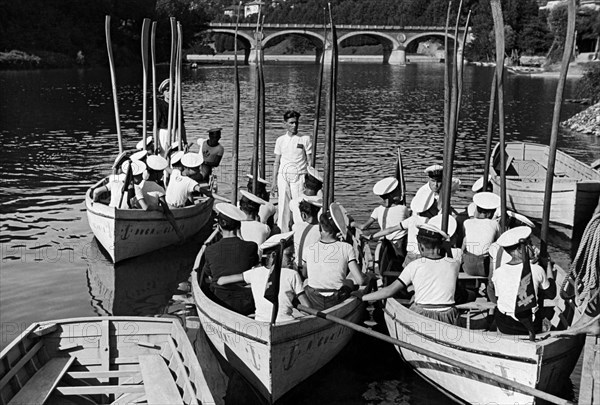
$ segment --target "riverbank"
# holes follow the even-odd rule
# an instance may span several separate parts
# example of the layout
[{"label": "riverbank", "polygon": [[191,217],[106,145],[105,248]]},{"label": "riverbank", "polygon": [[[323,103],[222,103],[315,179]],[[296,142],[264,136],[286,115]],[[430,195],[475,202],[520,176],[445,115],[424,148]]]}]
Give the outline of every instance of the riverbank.
[{"label": "riverbank", "polygon": [[591,106],[565,121],[561,123],[562,126],[570,130],[580,132],[584,134],[600,137],[600,102]]}]

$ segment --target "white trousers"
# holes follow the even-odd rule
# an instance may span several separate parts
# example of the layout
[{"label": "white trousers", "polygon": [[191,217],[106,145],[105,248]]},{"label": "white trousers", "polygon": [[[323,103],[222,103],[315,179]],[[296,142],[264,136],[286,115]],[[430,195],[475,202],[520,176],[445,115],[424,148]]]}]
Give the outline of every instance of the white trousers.
[{"label": "white trousers", "polygon": [[159,129],[159,143],[161,150],[162,157],[166,155],[165,154],[167,150],[171,143],[170,140],[169,131],[166,129]]},{"label": "white trousers", "polygon": [[289,182],[285,175],[280,173],[277,178],[278,196],[278,217],[277,224],[283,233],[291,230],[290,221],[292,213],[289,204],[290,200],[298,198],[304,193],[304,184],[305,176],[303,175],[297,176],[297,181]]}]

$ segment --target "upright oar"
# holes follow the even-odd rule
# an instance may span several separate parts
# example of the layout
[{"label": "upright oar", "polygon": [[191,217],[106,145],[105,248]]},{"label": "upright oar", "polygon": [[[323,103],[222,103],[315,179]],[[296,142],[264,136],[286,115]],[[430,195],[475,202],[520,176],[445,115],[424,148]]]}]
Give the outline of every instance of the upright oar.
[{"label": "upright oar", "polygon": [[497,88],[497,76],[495,72],[494,73],[492,80],[490,98],[490,103],[488,117],[488,121],[486,143],[484,166],[483,183],[484,191],[487,191],[487,187],[489,176],[489,169],[491,157],[491,148],[493,136],[493,130],[495,107],[496,96]]},{"label": "upright oar", "polygon": [[452,1],[449,1],[448,6],[447,12],[447,16],[445,28],[444,45],[444,129],[445,141],[446,143],[449,135],[448,127],[450,112],[450,86],[451,84],[449,78],[450,66],[448,33],[450,21],[450,17],[452,4]]},{"label": "upright oar", "polygon": [[323,54],[319,61],[319,69],[318,78],[317,89],[315,97],[315,113],[313,127],[313,135],[312,139],[313,149],[312,160],[310,163],[312,167],[315,167],[316,163],[317,150],[318,132],[320,116],[322,88],[323,80],[325,59],[325,55],[327,36],[327,23],[325,19],[323,26],[324,30],[323,35]]},{"label": "upright oar", "polygon": [[[460,57],[458,61],[458,93],[457,116],[456,125],[458,125],[459,120],[460,116],[461,102],[462,98],[464,71],[464,51],[468,34],[468,30],[471,16],[471,10],[469,10],[465,24],[464,32],[463,37],[461,44],[461,52]],[[458,35],[458,29],[455,34]],[[458,23],[456,27],[458,28]],[[456,138],[454,140],[456,143]]]},{"label": "upright oar", "polygon": [[237,202],[238,184],[239,144],[239,129],[240,107],[240,88],[238,64],[237,54],[238,52],[238,36],[239,18],[242,2],[240,1],[237,12],[237,17],[234,38],[234,89],[233,112],[233,142],[232,149],[233,171],[233,184],[232,201]]},{"label": "upright oar", "polygon": [[154,150],[156,154],[159,148],[158,131],[158,127],[157,96],[156,91],[157,87],[156,66],[155,40],[156,32],[156,27],[157,23],[154,21],[151,28],[151,38],[150,42],[151,56],[152,82],[152,90],[153,112],[153,136]]},{"label": "upright oar", "polygon": [[[499,139],[500,173],[500,183],[501,215],[500,228],[503,233],[506,229],[506,163],[504,116],[504,100],[503,83],[504,61],[505,46],[504,35],[504,27],[501,0],[490,0],[494,24],[496,47],[496,68],[497,90],[498,112]],[[487,187],[486,182],[483,187]]]},{"label": "upright oar", "polygon": [[123,147],[121,130],[120,123],[120,117],[118,103],[117,89],[116,76],[113,56],[112,49],[112,45],[110,31],[110,25],[111,17],[108,15],[106,15],[105,20],[105,32],[110,71],[115,114],[116,124],[118,139],[119,153],[123,153]]},{"label": "upright oar", "polygon": [[261,9],[259,6],[255,36],[256,44],[256,56],[257,60],[255,66],[255,79],[254,83],[255,93],[255,115],[253,143],[252,176],[253,175],[252,191],[255,195],[258,191],[259,161],[260,115],[260,84],[259,61],[262,56],[261,53],[260,33],[259,29],[260,27]]},{"label": "upright oar", "polygon": [[568,19],[565,43],[558,85],[557,85],[550,139],[549,148],[544,199],[541,234],[540,236],[541,242],[541,257],[546,258],[548,251],[547,252],[550,215],[555,166],[560,118],[564,89],[574,42],[576,13],[576,0],[568,0]]},{"label": "upright oar", "polygon": [[[259,102],[260,100],[260,111],[259,115],[260,121],[260,173],[261,177],[266,178],[266,144],[265,142],[266,138],[265,105],[266,100],[265,93],[265,81],[263,56],[261,51],[261,56],[258,61],[258,66],[260,93]],[[263,14],[261,23],[260,34],[261,42],[264,35],[263,31],[264,29],[264,14]],[[262,51],[262,44],[261,49]]]},{"label": "upright oar", "polygon": [[174,90],[175,63],[176,53],[176,21],[174,17],[170,17],[171,33],[171,50],[169,70],[169,101],[167,130],[169,138],[169,144],[164,147],[168,148],[172,142],[173,143],[173,113],[174,102],[173,98]]},{"label": "upright oar", "polygon": [[401,191],[401,199],[403,203],[405,202],[406,190],[405,178],[403,169],[403,165],[400,147],[397,147],[397,162],[398,160],[396,177],[399,183]]},{"label": "upright oar", "polygon": [[184,150],[182,135],[183,129],[183,121],[182,98],[182,44],[183,40],[182,31],[182,26],[180,22],[177,22],[177,41],[178,45],[177,56],[177,78],[176,82],[177,90],[177,111],[176,109],[177,117],[177,139],[179,146],[179,150]]},{"label": "upright oar", "polygon": [[143,21],[141,37],[141,47],[143,71],[143,86],[142,120],[143,124],[142,133],[143,149],[146,150],[147,128],[147,98],[148,76],[149,63],[148,62],[149,32],[151,20],[146,17]]},{"label": "upright oar", "polygon": [[333,23],[331,8],[331,4],[329,2],[329,16],[331,27],[332,46],[329,88],[326,109],[325,147],[325,171],[323,193],[324,208],[327,210],[329,206],[334,200],[335,157],[335,113],[337,69],[337,39],[335,27]]}]

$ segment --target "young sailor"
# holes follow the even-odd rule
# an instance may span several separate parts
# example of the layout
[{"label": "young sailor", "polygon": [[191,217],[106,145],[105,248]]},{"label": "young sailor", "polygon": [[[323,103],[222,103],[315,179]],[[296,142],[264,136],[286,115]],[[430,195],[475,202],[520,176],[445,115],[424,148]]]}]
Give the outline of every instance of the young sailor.
[{"label": "young sailor", "polygon": [[179,171],[174,170],[171,176],[166,192],[166,201],[170,208],[178,208],[192,204],[191,197],[193,192],[200,192],[200,187],[198,182],[189,177],[189,174],[197,172],[197,168],[201,165],[201,156],[195,153],[186,153],[181,158],[182,167],[184,167],[183,172],[179,173]]},{"label": "young sailor", "polygon": [[419,225],[417,237],[421,258],[412,262],[405,267],[398,279],[388,286],[375,292],[362,296],[362,301],[372,301],[389,298],[401,290],[406,290],[408,286],[413,285],[414,289],[414,302],[410,308],[420,314],[433,319],[455,325],[458,319],[459,313],[455,306],[455,294],[458,275],[460,268],[460,262],[456,259],[447,257],[443,247],[444,241],[448,240],[449,236],[436,227],[429,224]]},{"label": "young sailor", "polygon": [[[171,143],[171,135],[168,131],[168,120],[170,89],[170,79],[166,78],[159,86],[158,93],[163,95],[163,99],[157,97],[157,127],[159,131],[159,143],[160,153],[164,156]],[[181,135],[182,143],[187,144],[184,115],[182,112]],[[176,127],[172,122],[172,131],[175,132]]]},{"label": "young sailor", "polygon": [[539,305],[531,310],[534,316],[533,327],[536,333],[541,332],[543,316],[537,310],[542,301],[541,296],[545,299],[553,299],[556,294],[556,285],[553,278],[551,266],[546,270],[537,264],[530,263],[531,274],[522,280],[523,266],[523,259],[520,241],[528,239],[531,234],[531,228],[523,225],[504,232],[497,241],[498,245],[504,248],[511,257],[510,261],[495,269],[491,280],[497,299],[497,306],[494,314],[498,330],[503,333],[515,335],[525,335],[529,333],[528,329],[520,322],[515,314],[517,299],[521,300],[532,299],[526,295],[527,279],[532,283],[536,301]]},{"label": "young sailor", "polygon": [[205,263],[203,269],[204,273],[211,279],[210,290],[221,304],[243,315],[248,315],[254,312],[254,304],[251,291],[241,283],[237,283],[225,285],[219,285],[217,281],[223,276],[240,274],[258,264],[258,247],[256,243],[242,240],[237,236],[242,222],[247,217],[240,209],[231,204],[221,203],[214,207],[218,213],[217,219],[218,227],[222,234],[222,240],[206,247],[205,254]]},{"label": "young sailor", "polygon": [[300,196],[302,192],[304,184],[304,175],[306,174],[308,163],[311,159],[313,145],[309,135],[298,136],[298,129],[300,113],[290,110],[284,113],[283,118],[287,129],[286,133],[278,138],[275,145],[275,159],[273,169],[273,181],[271,190],[279,193],[278,216],[277,226],[284,232],[289,231],[290,218],[291,212],[289,206],[289,201]]},{"label": "young sailor", "polygon": [[[162,178],[162,171],[167,167],[167,161],[161,157],[156,155],[152,155],[147,158],[148,179],[142,180],[138,183],[138,176],[134,174],[134,179],[136,183],[134,188],[137,207],[147,211],[160,211],[161,207],[159,201],[165,197],[165,190],[156,180]],[[141,162],[134,162],[132,164],[136,171],[138,170],[137,166],[144,164]]]},{"label": "young sailor", "polygon": [[439,195],[441,191],[442,187],[443,173],[443,166],[438,164],[434,164],[426,168],[424,171],[429,177],[428,183],[422,186],[417,192],[417,194],[422,190],[426,190],[433,193],[436,201],[440,200],[439,199]]},{"label": "young sailor", "polygon": [[[493,192],[493,186],[492,182],[488,178],[488,183],[486,188],[484,191],[483,182],[483,175],[472,185],[472,190],[474,194],[482,192]],[[471,202],[467,208],[467,213],[470,218],[474,217],[476,213],[476,206],[475,202]],[[499,207],[495,213],[494,217],[500,217]]]},{"label": "young sailor", "polygon": [[500,235],[500,228],[498,222],[493,217],[497,209],[500,205],[500,199],[497,195],[490,192],[481,192],[473,195],[473,202],[476,206],[476,210],[475,217],[466,220],[463,224],[463,234],[464,236],[462,245],[464,253],[464,259],[463,270],[468,274],[474,276],[487,276],[489,265],[489,257],[488,252],[491,245]]},{"label": "young sailor", "polygon": [[170,167],[167,167],[164,172],[165,174],[165,183],[167,187],[169,183],[171,176],[181,176],[184,169],[183,165],[181,163],[181,159],[186,152],[180,151],[175,152],[168,155],[170,163]]},{"label": "young sailor", "polygon": [[[145,149],[149,155],[154,153],[154,145],[153,141],[154,141],[152,136],[148,136],[146,139],[146,147]],[[144,148],[144,143],[143,139],[136,144],[136,149],[139,150],[143,150]]]},{"label": "young sailor", "polygon": [[[259,176],[257,184],[257,188],[256,195],[265,201],[266,203],[260,206],[259,211],[259,217],[261,222],[268,225],[272,230],[274,226],[274,220],[273,216],[277,211],[277,207],[269,201],[270,195],[266,188],[269,183],[264,179]],[[247,187],[247,191],[253,193],[253,174],[245,174],[248,179]]]},{"label": "young sailor", "polygon": [[292,224],[298,223],[302,221],[302,219],[299,208],[299,204],[305,196],[317,196],[322,197],[322,193],[323,179],[319,172],[314,168],[308,165],[305,177],[303,193],[299,196],[290,200],[289,205],[291,212],[291,216]]},{"label": "young sailor", "polygon": [[[321,232],[319,241],[306,251],[307,284],[305,291],[312,307],[320,311],[338,304],[348,297],[353,289],[354,283],[346,277],[350,273],[355,281],[362,285],[367,281],[358,264],[355,253],[352,245],[338,240],[339,228],[329,212],[321,214],[319,221]],[[345,219],[338,219],[339,223]]]},{"label": "young sailor", "polygon": [[200,167],[200,173],[204,181],[208,181],[212,172],[213,168],[218,167],[224,154],[224,147],[219,142],[221,135],[222,128],[213,128],[208,131],[209,139],[199,138],[197,142],[200,148],[198,153],[202,155],[203,159],[203,163]]},{"label": "young sailor", "polygon": [[319,213],[322,208],[322,199],[317,196],[305,196],[299,205],[302,221],[295,223],[292,227],[294,234],[294,258],[293,262],[295,267],[302,275],[305,279],[307,277],[306,264],[305,266],[307,252],[320,240],[319,219]]},{"label": "young sailor", "polygon": [[[270,322],[272,317],[273,305],[270,301],[265,298],[265,293],[270,273],[275,266],[276,251],[279,246],[282,239],[286,239],[291,237],[292,231],[290,233],[275,235],[270,238],[260,246],[263,258],[263,265],[259,267],[255,267],[240,274],[223,276],[218,279],[218,285],[223,286],[232,283],[239,283],[244,282],[250,284],[256,309],[255,314],[255,320],[261,322]],[[278,298],[278,309],[276,319],[276,323],[289,321],[294,319],[293,312],[294,307],[292,303],[293,299],[297,298],[302,305],[310,307],[310,303],[306,297],[302,281],[297,271],[287,268],[281,268],[280,284]]]},{"label": "young sailor", "polygon": [[[449,237],[449,241],[448,245],[450,248],[449,256],[458,261],[462,264],[463,258],[463,253],[462,249],[456,247],[456,242],[457,220],[452,216],[448,216],[448,228],[446,233]],[[438,214],[432,218],[426,223],[437,228],[441,230],[442,228],[442,214]]]},{"label": "young sailor", "polygon": [[239,203],[239,208],[246,214],[246,218],[241,224],[240,235],[243,240],[255,242],[259,246],[268,238],[271,231],[268,225],[261,223],[258,216],[260,206],[266,204],[266,201],[245,190],[240,190],[241,196]]},{"label": "young sailor", "polygon": [[[109,207],[118,207],[121,201],[120,209],[127,209],[128,205],[127,196],[121,198],[124,191],[123,188],[125,183],[126,177],[130,162],[129,160],[124,160],[126,156],[125,153],[121,153],[116,159],[113,165],[113,174],[110,175],[106,184],[94,189],[92,196],[92,201],[95,202],[99,201],[101,195],[108,192],[110,193],[110,198]],[[117,173],[117,168],[120,168],[120,173]]]}]

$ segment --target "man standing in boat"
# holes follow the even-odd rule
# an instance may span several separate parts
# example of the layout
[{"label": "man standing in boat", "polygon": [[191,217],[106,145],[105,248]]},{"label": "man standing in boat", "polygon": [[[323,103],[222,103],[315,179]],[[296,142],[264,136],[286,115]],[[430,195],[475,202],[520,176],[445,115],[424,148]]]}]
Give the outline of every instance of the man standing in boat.
[{"label": "man standing in boat", "polygon": [[286,232],[290,230],[290,221],[291,211],[289,205],[289,200],[298,198],[302,194],[304,187],[304,176],[307,172],[308,163],[311,159],[313,145],[310,137],[306,135],[298,136],[298,127],[300,114],[294,110],[289,110],[284,113],[283,118],[287,129],[286,133],[278,138],[275,145],[275,160],[273,170],[273,175],[272,190],[279,193],[278,216],[278,225],[282,232]]},{"label": "man standing in boat", "polygon": [[224,154],[224,147],[219,142],[221,135],[222,128],[213,128],[208,131],[209,139],[199,138],[197,142],[199,145],[199,154],[201,154],[203,158],[203,162],[199,169],[204,181],[207,181],[212,173],[213,168],[218,167]]},{"label": "man standing in boat", "polygon": [[[165,79],[159,86],[158,93],[162,93],[164,99],[157,98],[157,127],[159,131],[159,143],[160,153],[164,156],[171,143],[171,135],[168,130],[169,103],[170,91],[170,79]],[[182,112],[181,133],[181,140],[183,145],[187,145],[187,140],[185,126],[185,120]],[[172,131],[174,132],[177,128],[173,126]]]}]

